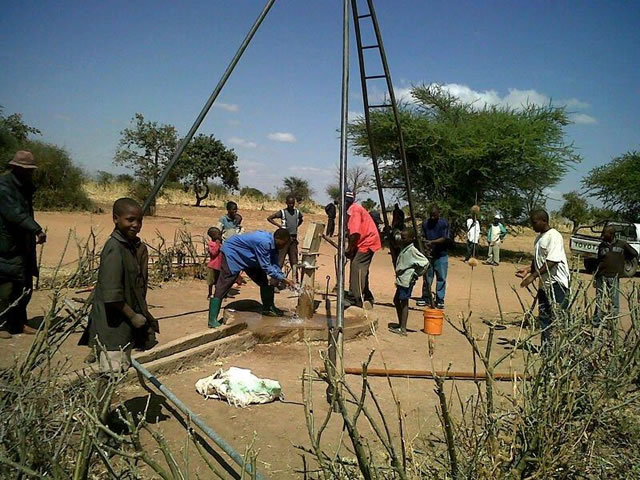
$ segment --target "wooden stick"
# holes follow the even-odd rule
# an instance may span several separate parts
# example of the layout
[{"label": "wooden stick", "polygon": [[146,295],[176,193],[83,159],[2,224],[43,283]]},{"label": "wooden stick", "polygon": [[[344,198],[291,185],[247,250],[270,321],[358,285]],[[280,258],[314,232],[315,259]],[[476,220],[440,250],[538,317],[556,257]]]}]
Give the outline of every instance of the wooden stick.
[{"label": "wooden stick", "polygon": [[338,244],[335,242],[329,237],[324,234],[322,234],[321,237],[328,243],[335,248],[338,249]]},{"label": "wooden stick", "polygon": [[[404,377],[415,378],[433,378],[436,376],[448,379],[469,380],[485,380],[488,375],[479,372],[475,374],[471,372],[439,371],[399,369],[367,368],[367,376],[374,376]],[[508,374],[510,373],[493,373],[493,379],[499,381],[511,381],[515,379],[522,380],[531,380],[531,375],[525,375],[518,373]],[[344,367],[345,374],[356,375],[362,375],[362,367]]]}]

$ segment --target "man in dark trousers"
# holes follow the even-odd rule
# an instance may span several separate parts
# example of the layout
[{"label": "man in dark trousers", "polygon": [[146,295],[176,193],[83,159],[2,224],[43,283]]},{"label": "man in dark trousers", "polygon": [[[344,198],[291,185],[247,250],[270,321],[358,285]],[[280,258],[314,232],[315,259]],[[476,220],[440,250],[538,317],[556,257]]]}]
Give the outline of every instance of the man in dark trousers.
[{"label": "man in dark trousers", "polygon": [[279,252],[279,265],[282,270],[286,258],[288,255],[293,279],[297,282],[298,252],[298,230],[304,219],[302,212],[295,208],[296,200],[295,196],[291,194],[286,197],[286,208],[278,211],[267,218],[270,223],[278,228],[286,229],[290,235],[290,240],[286,249]]},{"label": "man in dark trousers", "polygon": [[396,203],[393,210],[392,215],[392,222],[391,226],[392,230],[398,230],[402,231],[405,227],[405,215],[404,211],[400,208],[398,204]]},{"label": "man in dark trousers", "polygon": [[423,280],[422,297],[415,303],[419,306],[425,306],[431,303],[432,298],[431,287],[435,275],[436,281],[436,292],[435,307],[439,309],[444,309],[447,276],[448,270],[448,248],[451,241],[449,231],[449,225],[447,220],[440,217],[440,212],[438,206],[433,206],[430,213],[430,217],[424,221],[422,227],[427,249],[430,253],[430,264],[425,275]]},{"label": "man in dark trousers", "polygon": [[337,213],[337,201],[333,201],[325,206],[325,211],[328,217],[327,225],[326,230],[326,236],[330,237],[334,236],[335,228],[335,221]]},{"label": "man in dark trousers", "polygon": [[348,190],[345,194],[345,203],[347,210],[348,245],[346,251],[346,256],[350,261],[349,295],[345,297],[344,307],[355,306],[369,309],[373,308],[374,298],[369,286],[369,269],[375,252],[381,249],[381,243],[379,231],[368,211],[355,201],[355,194]]},{"label": "man in dark trousers", "polygon": [[46,242],[46,236],[39,224],[35,222],[32,201],[35,190],[32,180],[33,171],[37,168],[32,152],[19,150],[8,164],[9,172],[0,177],[0,338],[9,339],[15,333],[35,334],[36,330],[27,325],[27,306],[30,300],[34,276],[38,276],[36,253],[36,245]]},{"label": "man in dark trousers", "polygon": [[258,231],[233,236],[222,245],[221,252],[222,257],[220,272],[215,287],[214,296],[210,299],[208,327],[213,328],[220,326],[218,317],[222,302],[235,282],[238,276],[243,270],[260,288],[260,295],[262,303],[262,315],[269,316],[283,316],[283,311],[275,307],[274,300],[274,284],[283,284],[293,289],[296,285],[294,281],[286,279],[278,264],[279,252],[287,247],[290,240],[290,234],[286,229],[280,228],[273,233]]},{"label": "man in dark trousers", "polygon": [[602,320],[606,315],[611,314],[615,318],[619,313],[619,301],[620,289],[619,278],[624,275],[625,262],[637,258],[638,252],[626,242],[620,239],[616,239],[616,228],[610,225],[605,227],[602,233],[602,241],[598,250],[598,267],[595,276],[596,298],[596,310],[593,320],[594,326],[599,326]]}]

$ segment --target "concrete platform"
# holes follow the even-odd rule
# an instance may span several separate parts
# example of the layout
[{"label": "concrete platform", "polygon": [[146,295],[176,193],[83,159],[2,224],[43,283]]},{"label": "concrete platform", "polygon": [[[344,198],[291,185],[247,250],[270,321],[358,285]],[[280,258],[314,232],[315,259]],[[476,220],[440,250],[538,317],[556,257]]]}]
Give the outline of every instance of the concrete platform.
[{"label": "concrete platform", "polygon": [[[328,335],[328,325],[335,322],[335,317],[321,313],[317,313],[310,319],[297,318],[292,311],[286,312],[284,317],[266,317],[261,315],[261,304],[253,300],[238,300],[227,305],[224,311],[223,316],[226,325],[230,327],[238,323],[247,324],[247,329],[255,335],[258,343],[265,343],[284,342],[291,343],[301,341],[327,341]],[[364,310],[360,308],[352,307],[345,310],[344,326],[344,339],[349,340],[373,333],[372,329],[377,328],[378,320],[374,310]]]}]

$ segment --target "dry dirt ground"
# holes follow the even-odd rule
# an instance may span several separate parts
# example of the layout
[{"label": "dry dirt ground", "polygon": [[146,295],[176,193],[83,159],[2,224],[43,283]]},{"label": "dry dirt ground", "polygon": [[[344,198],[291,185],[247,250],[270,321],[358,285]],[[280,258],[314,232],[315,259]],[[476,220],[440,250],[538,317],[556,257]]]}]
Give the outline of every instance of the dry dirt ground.
[{"label": "dry dirt ground", "polygon": [[[259,450],[258,467],[268,478],[301,478],[296,470],[302,467],[301,453],[295,445],[309,446],[301,389],[301,374],[310,361],[316,367],[321,365],[319,352],[327,346],[322,343],[307,344],[276,343],[255,346],[252,350],[213,364],[201,363],[178,373],[161,377],[162,381],[238,451],[243,452],[246,445],[255,438],[254,447]],[[422,331],[422,312],[413,301],[409,321],[410,335],[405,338],[388,333],[387,324],[397,321],[391,301],[394,293],[392,264],[388,252],[379,252],[373,259],[370,281],[376,299],[375,314],[380,325],[374,335],[347,342],[344,347],[345,366],[360,366],[372,350],[376,350],[371,366],[395,369],[446,369],[471,371],[473,363],[471,351],[464,338],[446,324],[442,336],[435,337],[435,353],[432,362],[428,355],[427,336]],[[206,328],[206,286],[204,281],[189,280],[165,283],[149,292],[149,303],[162,328],[159,341],[163,343]],[[451,256],[446,299],[446,315],[453,320],[470,313],[476,334],[482,341],[487,330],[481,319],[497,319],[498,313],[490,267],[482,265],[472,270],[459,256]],[[195,393],[194,384],[198,379],[212,374],[220,367],[249,367],[257,376],[275,379],[282,384],[285,401],[238,410],[222,401],[206,400]],[[112,228],[110,214],[60,213],[37,212],[37,220],[48,229],[48,240],[43,253],[44,270],[52,270],[59,260],[70,228],[74,228],[78,238],[86,237],[91,227],[99,233],[99,244],[103,243]],[[439,428],[435,408],[437,400],[432,379],[393,379],[392,384],[400,403],[405,420],[408,440]],[[157,217],[145,219],[142,236],[148,242],[154,243],[158,232],[167,239],[173,239],[174,231],[180,227],[200,236],[224,213],[220,209],[179,206],[161,206]],[[503,313],[510,318],[523,310],[512,289],[519,281],[514,275],[519,265],[529,262],[534,233],[525,230],[521,235],[508,237],[505,247],[509,249],[508,260],[493,270]],[[153,394],[147,418],[165,434],[173,447],[180,451],[185,445],[186,433],[182,424],[172,415],[160,396]],[[397,433],[396,409],[387,380],[375,377],[371,381],[393,430]],[[142,410],[150,394],[138,385],[122,389],[119,396],[130,408]],[[6,364],[28,346],[31,337],[20,335],[3,342],[2,365]],[[329,274],[334,285],[333,248],[325,243],[322,247],[317,282],[324,289],[324,277]],[[246,229],[271,229],[265,219],[269,211],[242,211]],[[74,366],[81,366],[86,350],[75,345],[79,334],[71,338],[63,352]],[[50,303],[49,291],[36,291],[29,309],[31,316],[41,315]],[[313,387],[315,410],[318,423],[326,411],[325,386],[317,381]],[[334,415],[325,434],[326,446],[335,445],[342,432],[342,422]],[[250,283],[242,287],[235,298],[259,299],[258,289]],[[455,386],[464,397],[475,390],[474,382],[448,382],[452,393]],[[499,332],[499,337],[514,338],[519,334],[516,326]],[[77,255],[75,247],[68,250],[62,264],[72,262]],[[531,295],[525,290],[518,290],[526,306],[531,305]],[[312,221],[324,221],[324,215],[306,215],[306,226]],[[282,292],[275,300],[281,305],[291,305]],[[511,365],[505,365],[504,370],[517,369],[520,363],[517,357]],[[363,435],[372,438],[370,428],[362,421]],[[189,468],[202,471],[202,463],[195,460]],[[351,377],[349,382],[357,388],[359,377]],[[495,350],[501,354],[506,347],[497,344]],[[342,454],[351,457],[351,453],[343,450]],[[418,284],[413,295],[420,293]],[[481,248],[481,260],[486,252]]]}]

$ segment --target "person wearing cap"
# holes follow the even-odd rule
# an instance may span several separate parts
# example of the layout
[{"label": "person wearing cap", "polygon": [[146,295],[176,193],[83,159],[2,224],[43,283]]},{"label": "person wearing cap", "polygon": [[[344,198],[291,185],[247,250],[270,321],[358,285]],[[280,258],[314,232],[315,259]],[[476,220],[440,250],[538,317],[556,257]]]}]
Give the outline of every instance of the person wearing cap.
[{"label": "person wearing cap", "polygon": [[487,261],[483,262],[488,265],[498,266],[500,261],[500,246],[507,234],[507,230],[501,221],[503,216],[499,213],[496,213],[487,233],[487,237],[489,248]]},{"label": "person wearing cap", "polygon": [[351,306],[363,307],[369,309],[373,307],[374,298],[369,287],[369,268],[375,252],[381,249],[382,245],[378,228],[368,211],[355,201],[354,191],[346,191],[345,196],[345,203],[347,216],[348,242],[346,255],[350,262],[349,293],[345,298],[344,308]]},{"label": "person wearing cap", "polygon": [[32,153],[28,151],[18,151],[8,165],[10,171],[0,176],[0,196],[2,203],[0,210],[0,338],[7,339],[13,334],[21,333],[34,334],[36,330],[27,325],[27,306],[30,300],[34,276],[38,276],[36,253],[36,245],[46,242],[46,236],[39,224],[35,221],[32,201],[35,190],[32,179],[33,173],[37,166]]}]

